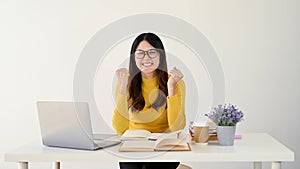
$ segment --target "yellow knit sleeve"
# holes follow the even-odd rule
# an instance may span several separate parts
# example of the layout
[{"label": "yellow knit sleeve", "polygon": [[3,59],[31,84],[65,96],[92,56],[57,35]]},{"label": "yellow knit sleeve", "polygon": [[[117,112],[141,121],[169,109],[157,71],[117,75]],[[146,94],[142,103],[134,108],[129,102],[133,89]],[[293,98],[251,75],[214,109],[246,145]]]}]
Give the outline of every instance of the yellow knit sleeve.
[{"label": "yellow knit sleeve", "polygon": [[171,97],[167,97],[167,115],[169,128],[171,131],[175,131],[180,130],[184,128],[186,124],[185,109],[185,93],[186,95],[185,88],[185,84],[183,80],[179,80],[181,81],[177,82],[175,90],[176,90],[176,94]]},{"label": "yellow knit sleeve", "polygon": [[122,95],[124,94],[119,93],[119,83],[117,82],[115,93],[115,98],[116,106],[115,106],[113,115],[112,120],[112,125],[115,130],[118,134],[123,134],[129,127],[129,118],[128,105],[128,101],[127,103],[128,98],[127,95]]}]

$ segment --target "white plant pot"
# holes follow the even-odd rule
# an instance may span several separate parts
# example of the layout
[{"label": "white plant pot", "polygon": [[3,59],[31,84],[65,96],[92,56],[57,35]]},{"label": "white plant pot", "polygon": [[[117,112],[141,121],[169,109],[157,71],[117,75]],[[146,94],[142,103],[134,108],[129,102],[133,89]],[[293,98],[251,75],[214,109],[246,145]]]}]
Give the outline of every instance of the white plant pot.
[{"label": "white plant pot", "polygon": [[231,146],[234,145],[234,141],[236,130],[236,126],[217,126],[217,133],[218,141],[219,145],[227,146]]}]

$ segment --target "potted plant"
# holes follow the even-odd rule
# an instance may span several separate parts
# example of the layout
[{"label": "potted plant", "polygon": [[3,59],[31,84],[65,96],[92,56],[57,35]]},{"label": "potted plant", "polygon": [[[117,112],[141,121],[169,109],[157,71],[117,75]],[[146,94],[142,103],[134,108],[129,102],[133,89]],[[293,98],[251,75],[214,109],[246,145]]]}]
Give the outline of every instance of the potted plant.
[{"label": "potted plant", "polygon": [[243,120],[244,116],[243,112],[238,109],[235,105],[229,104],[223,104],[213,108],[211,112],[205,115],[217,125],[217,131],[218,141],[220,145],[230,146],[234,144],[234,140],[236,129],[236,124],[241,121]]}]

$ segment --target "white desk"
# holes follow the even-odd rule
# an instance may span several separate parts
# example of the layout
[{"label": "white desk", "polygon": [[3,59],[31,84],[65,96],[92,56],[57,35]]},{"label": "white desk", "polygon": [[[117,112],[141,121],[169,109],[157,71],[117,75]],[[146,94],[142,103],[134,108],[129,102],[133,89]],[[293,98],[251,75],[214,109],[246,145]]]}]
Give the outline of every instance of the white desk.
[{"label": "white desk", "polygon": [[254,169],[262,169],[262,162],[271,162],[272,169],[281,169],[281,162],[286,161],[294,161],[294,153],[282,144],[266,133],[249,133],[247,134],[242,134],[242,140],[235,140],[234,146],[222,146],[212,143],[205,145],[191,144],[192,151],[184,152],[118,152],[119,145],[102,150],[92,151],[87,151],[59,148],[53,148],[42,146],[39,142],[25,145],[11,152],[5,154],[5,161],[10,162],[17,162],[20,169],[28,169],[28,162],[53,162],[53,169],[60,169],[60,162],[115,162],[117,163],[121,161],[169,161],[192,162],[253,162]]}]

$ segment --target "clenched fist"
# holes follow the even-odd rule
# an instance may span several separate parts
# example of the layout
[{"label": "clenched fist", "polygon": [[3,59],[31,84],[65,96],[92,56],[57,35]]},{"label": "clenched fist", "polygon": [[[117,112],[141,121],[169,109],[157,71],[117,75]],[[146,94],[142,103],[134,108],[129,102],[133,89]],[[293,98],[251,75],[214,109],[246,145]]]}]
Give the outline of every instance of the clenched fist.
[{"label": "clenched fist", "polygon": [[173,96],[176,92],[175,89],[177,82],[181,80],[183,77],[183,75],[181,71],[175,67],[170,71],[169,75],[170,73],[170,76],[167,83],[168,90],[169,96]]},{"label": "clenched fist", "polygon": [[116,71],[116,75],[119,82],[120,83],[119,90],[120,93],[125,95],[126,94],[127,84],[128,86],[129,71],[125,68],[121,68],[117,70]]}]

